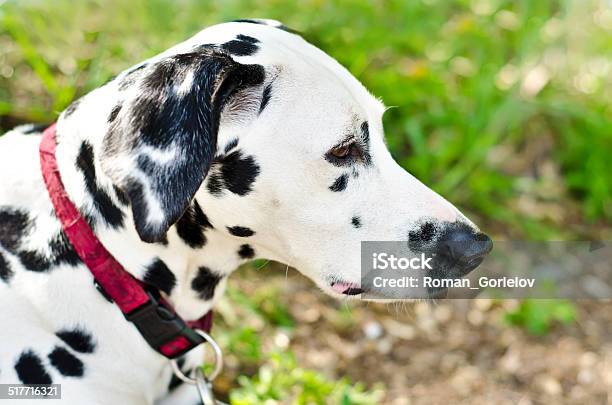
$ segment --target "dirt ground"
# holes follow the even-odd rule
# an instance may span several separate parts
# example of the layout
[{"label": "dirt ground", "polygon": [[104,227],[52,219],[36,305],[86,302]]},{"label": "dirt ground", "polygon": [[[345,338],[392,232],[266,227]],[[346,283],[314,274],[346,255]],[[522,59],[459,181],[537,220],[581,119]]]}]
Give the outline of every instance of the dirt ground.
[{"label": "dirt ground", "polygon": [[362,381],[369,387],[384,383],[385,404],[403,405],[408,404],[606,404],[612,403],[612,301],[580,301],[576,303],[578,314],[577,322],[567,326],[558,326],[542,337],[533,337],[523,330],[506,324],[502,321],[504,312],[518,303],[512,299],[500,302],[485,299],[469,300],[446,300],[435,303],[422,302],[403,306],[389,306],[361,302],[346,304],[327,297],[310,282],[294,272],[285,277],[284,271],[267,270],[260,280],[236,277],[232,281],[238,288],[253,292],[264,279],[267,285],[278,285],[283,295],[280,300],[287,305],[297,324],[290,333],[278,332],[282,336],[271,336],[266,344],[289,347],[296,354],[301,366],[319,370],[337,378],[347,376],[353,381]]}]

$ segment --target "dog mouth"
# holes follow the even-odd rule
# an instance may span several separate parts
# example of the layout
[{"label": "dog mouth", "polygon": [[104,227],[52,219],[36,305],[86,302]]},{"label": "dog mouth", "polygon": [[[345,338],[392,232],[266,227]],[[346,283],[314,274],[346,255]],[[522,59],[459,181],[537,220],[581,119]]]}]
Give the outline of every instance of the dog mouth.
[{"label": "dog mouth", "polygon": [[357,284],[355,283],[340,281],[334,281],[330,283],[330,286],[334,292],[344,295],[351,296],[362,294],[364,290]]}]

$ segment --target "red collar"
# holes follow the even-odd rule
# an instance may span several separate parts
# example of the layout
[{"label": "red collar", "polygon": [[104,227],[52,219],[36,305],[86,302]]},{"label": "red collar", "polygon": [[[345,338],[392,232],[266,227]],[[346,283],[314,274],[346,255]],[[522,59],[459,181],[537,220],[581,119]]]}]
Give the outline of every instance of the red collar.
[{"label": "red collar", "polygon": [[40,158],[43,177],[56,214],[62,225],[64,231],[77,254],[93,275],[96,285],[106,298],[114,302],[128,321],[132,322],[152,348],[168,358],[176,358],[202,343],[204,339],[192,329],[199,329],[209,332],[212,325],[212,310],[196,321],[187,323],[180,318],[169,304],[160,296],[159,291],[137,280],[127,272],[103,246],[69,198],[64,188],[60,175],[55,154],[56,146],[56,128],[54,123],[44,131],[40,147]]}]

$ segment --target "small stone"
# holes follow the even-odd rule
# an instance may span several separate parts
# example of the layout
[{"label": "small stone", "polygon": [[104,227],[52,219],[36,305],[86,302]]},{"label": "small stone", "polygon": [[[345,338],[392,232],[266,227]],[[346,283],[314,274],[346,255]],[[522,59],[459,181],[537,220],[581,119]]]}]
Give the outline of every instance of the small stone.
[{"label": "small stone", "polygon": [[538,387],[545,393],[552,396],[557,396],[561,394],[563,390],[561,385],[558,380],[549,375],[545,375],[538,378],[537,383]]},{"label": "small stone", "polygon": [[434,318],[440,323],[445,323],[449,321],[452,317],[452,311],[450,307],[446,305],[441,305],[437,307],[436,307],[434,311]]},{"label": "small stone", "polygon": [[380,339],[377,343],[376,347],[377,351],[381,354],[386,354],[390,353],[393,347],[393,343],[390,338],[386,338]]},{"label": "small stone", "polygon": [[510,348],[503,356],[499,361],[500,368],[504,371],[510,374],[516,374],[520,370],[521,366],[521,360],[518,352]]},{"label": "small stone", "polygon": [[400,339],[407,340],[411,340],[415,338],[416,334],[416,330],[412,325],[406,324],[401,323],[390,318],[383,320],[386,331],[392,336]]},{"label": "small stone", "polygon": [[474,301],[474,307],[478,309],[483,312],[487,311],[491,308],[493,304],[493,300],[491,299],[480,298],[475,300]]},{"label": "small stone", "polygon": [[363,330],[365,335],[368,339],[373,340],[380,338],[383,334],[384,332],[383,328],[379,322],[375,321],[369,321],[364,325]]},{"label": "small stone", "polygon": [[595,366],[596,363],[598,358],[596,354],[592,352],[585,352],[580,356],[579,363],[581,367],[591,367]]},{"label": "small stone", "polygon": [[440,369],[446,373],[452,372],[459,367],[465,364],[466,360],[465,359],[465,354],[458,352],[460,353],[451,353],[445,354],[442,358],[440,362]]},{"label": "small stone", "polygon": [[578,385],[577,385],[573,387],[572,387],[569,394],[569,398],[573,399],[574,400],[584,400],[588,395],[587,391],[582,387]]},{"label": "small stone", "polygon": [[296,318],[300,321],[306,323],[312,323],[317,321],[320,319],[321,315],[320,311],[315,307],[310,307],[312,308],[305,309],[302,311],[296,313]]},{"label": "small stone", "polygon": [[481,311],[473,309],[468,312],[467,317],[468,322],[475,326],[481,326],[484,321],[484,315]]},{"label": "small stone", "polygon": [[431,305],[425,302],[418,302],[414,307],[415,312],[417,316],[421,317],[422,316],[429,316],[431,313]]},{"label": "small stone", "polygon": [[474,393],[476,389],[480,384],[482,380],[482,376],[479,369],[473,366],[468,366],[460,369],[455,373],[451,380],[451,384],[455,390],[465,396]]},{"label": "small stone", "polygon": [[593,371],[588,369],[584,369],[580,371],[579,371],[577,376],[577,380],[579,384],[584,385],[589,385],[593,383],[595,379],[595,376]]},{"label": "small stone", "polygon": [[290,340],[289,336],[285,333],[284,332],[280,332],[276,334],[274,338],[274,342],[276,346],[282,349],[286,349],[289,346]]},{"label": "small stone", "polygon": [[520,301],[515,299],[507,299],[502,301],[502,306],[506,311],[510,311],[515,310],[519,307]]}]

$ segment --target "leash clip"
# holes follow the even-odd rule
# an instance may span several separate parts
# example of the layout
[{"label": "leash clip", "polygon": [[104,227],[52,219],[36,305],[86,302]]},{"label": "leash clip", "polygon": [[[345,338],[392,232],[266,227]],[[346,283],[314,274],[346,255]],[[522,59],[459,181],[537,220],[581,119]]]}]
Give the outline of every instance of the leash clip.
[{"label": "leash clip", "polygon": [[196,386],[198,390],[199,395],[203,405],[227,405],[220,401],[216,400],[212,387],[212,382],[207,379],[203,372],[201,368],[196,369]]},{"label": "leash clip", "polygon": [[217,343],[209,334],[199,329],[195,329],[195,332],[203,338],[210,346],[213,350],[214,356],[214,368],[210,375],[206,377],[201,367],[196,368],[196,375],[194,379],[184,374],[178,365],[175,359],[170,360],[171,367],[176,377],[189,384],[196,385],[203,405],[225,405],[225,404],[215,399],[212,387],[212,381],[221,373],[223,366],[223,355],[221,349]]}]

